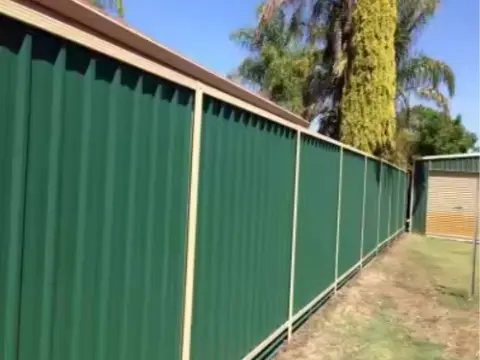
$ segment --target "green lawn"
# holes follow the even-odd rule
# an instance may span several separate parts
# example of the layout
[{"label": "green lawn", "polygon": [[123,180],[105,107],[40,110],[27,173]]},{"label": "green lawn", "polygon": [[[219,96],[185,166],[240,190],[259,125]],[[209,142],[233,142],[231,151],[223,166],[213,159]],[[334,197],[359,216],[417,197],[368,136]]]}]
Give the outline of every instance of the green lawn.
[{"label": "green lawn", "polygon": [[413,235],[400,240],[363,270],[361,274],[348,285],[331,301],[308,321],[295,335],[293,341],[280,351],[277,359],[315,360],[325,359],[338,360],[463,360],[478,359],[479,303],[478,291],[473,299],[468,298],[472,261],[471,244],[422,237]]},{"label": "green lawn", "polygon": [[[418,263],[418,267],[428,275],[430,284],[435,287],[441,301],[445,301],[445,306],[458,306],[464,308],[478,307],[479,299],[478,285],[473,299],[469,299],[472,269],[472,243],[458,242],[432,238],[418,238],[418,240],[410,242],[408,247],[410,259]],[[477,285],[479,279],[477,274]]]}]

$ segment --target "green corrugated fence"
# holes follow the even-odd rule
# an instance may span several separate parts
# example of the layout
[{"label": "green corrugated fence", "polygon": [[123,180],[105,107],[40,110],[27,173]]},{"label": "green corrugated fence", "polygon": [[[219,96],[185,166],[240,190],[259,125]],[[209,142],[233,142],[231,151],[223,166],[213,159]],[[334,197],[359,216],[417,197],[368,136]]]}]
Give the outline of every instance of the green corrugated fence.
[{"label": "green corrugated fence", "polygon": [[299,311],[330,285],[334,283],[335,275],[337,213],[340,161],[341,149],[337,146],[322,141],[306,135],[301,135],[299,179],[298,184],[298,200],[297,204],[298,218],[296,236],[294,307],[294,312]]},{"label": "green corrugated fence", "polygon": [[200,87],[191,89],[20,22],[0,14],[0,224],[0,359],[5,360],[125,360],[136,359],[229,360],[258,358],[271,341],[290,335],[294,324],[330,291],[337,291],[339,282],[364,264],[378,248],[402,232],[405,218],[407,174],[394,166],[286,122],[276,122],[209,94]]},{"label": "green corrugated fence", "polygon": [[200,169],[198,217],[192,335],[192,359],[239,359],[253,346],[260,342],[288,319],[289,276],[290,270],[294,178],[293,172],[295,159],[295,133],[291,130],[207,96],[204,100]]},{"label": "green corrugated fence", "polygon": [[5,360],[102,359],[151,359],[161,357],[172,359],[179,358],[183,310],[183,291],[185,239],[193,92],[48,34],[25,26],[2,16],[0,20],[0,78],[9,80],[0,82],[0,124],[2,137],[0,159],[0,299],[0,358]]}]

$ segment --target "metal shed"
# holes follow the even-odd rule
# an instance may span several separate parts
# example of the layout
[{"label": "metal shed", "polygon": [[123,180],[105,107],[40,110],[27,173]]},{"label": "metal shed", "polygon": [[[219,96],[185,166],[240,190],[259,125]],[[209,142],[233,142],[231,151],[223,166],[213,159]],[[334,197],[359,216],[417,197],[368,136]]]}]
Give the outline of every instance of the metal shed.
[{"label": "metal shed", "polygon": [[471,153],[436,156],[429,156],[416,159],[414,164],[413,175],[414,181],[411,194],[410,211],[411,227],[412,231],[442,237],[461,239],[472,239],[478,227],[479,198],[478,191],[479,183],[480,153]]}]

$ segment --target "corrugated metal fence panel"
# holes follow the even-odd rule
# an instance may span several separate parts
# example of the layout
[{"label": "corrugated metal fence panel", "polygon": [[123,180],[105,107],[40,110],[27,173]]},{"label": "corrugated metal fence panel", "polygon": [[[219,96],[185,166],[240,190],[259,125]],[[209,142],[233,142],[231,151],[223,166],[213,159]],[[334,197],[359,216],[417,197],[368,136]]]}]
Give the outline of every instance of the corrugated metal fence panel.
[{"label": "corrugated metal fence panel", "polygon": [[399,221],[400,221],[399,225],[399,229],[403,229],[405,224],[406,213],[405,209],[406,199],[406,180],[407,182],[406,174],[402,172],[400,176],[401,176],[400,188],[399,190],[400,204]]},{"label": "corrugated metal fence panel", "polygon": [[382,163],[381,165],[382,169],[381,176],[382,177],[381,182],[380,208],[380,215],[379,224],[380,228],[379,235],[379,243],[380,243],[387,239],[389,234],[390,199],[391,178],[390,174],[389,165]]},{"label": "corrugated metal fence panel", "polygon": [[363,183],[364,165],[365,161],[363,156],[354,153],[344,149],[343,158],[341,207],[340,224],[339,250],[338,265],[338,275],[340,276],[357,263],[360,259],[361,234],[362,222],[363,196]]},{"label": "corrugated metal fence panel", "polygon": [[377,244],[378,216],[379,216],[378,209],[378,199],[380,188],[380,172],[381,164],[373,159],[367,158],[367,181],[366,185],[365,214],[364,237],[364,243],[363,254],[366,255],[375,249]]},{"label": "corrugated metal fence panel", "polygon": [[403,174],[400,170],[396,170],[397,176],[397,186],[395,190],[396,202],[396,210],[397,208],[396,217],[396,226],[394,230],[394,231],[398,231],[402,225],[401,224],[401,220],[404,215],[403,210],[403,204],[402,206],[403,200],[402,196],[403,192]]},{"label": "corrugated metal fence panel", "polygon": [[403,210],[402,223],[401,225],[402,229],[406,230],[406,218],[407,220],[409,214],[408,209],[408,200],[410,195],[409,188],[409,184],[411,173],[411,172],[407,173],[404,173],[403,176],[403,190],[402,188],[403,194],[402,192],[403,200]]},{"label": "corrugated metal fence panel", "polygon": [[413,192],[412,217],[412,232],[425,233],[426,227],[426,212],[427,204],[428,182],[428,161],[415,161],[414,166]]},{"label": "corrugated metal fence panel", "polygon": [[288,319],[288,310],[295,158],[295,132],[280,125],[275,124],[207,96],[205,100],[200,164],[199,197],[192,336],[192,360],[221,360],[238,359],[245,355]]},{"label": "corrugated metal fence panel", "polygon": [[398,193],[397,186],[398,181],[396,169],[390,166],[391,178],[390,201],[390,221],[389,236],[393,235],[395,233],[396,229],[396,225],[397,219],[396,220],[397,212],[397,195]]},{"label": "corrugated metal fence panel", "polygon": [[430,164],[430,170],[436,171],[453,172],[476,173],[480,172],[480,155],[475,155],[477,156],[444,159],[428,160]]},{"label": "corrugated metal fence panel", "polygon": [[304,135],[302,136],[298,198],[295,273],[295,282],[294,311],[301,309],[335,281],[335,268],[336,232],[340,157],[340,147]]},{"label": "corrugated metal fence panel", "polygon": [[409,188],[409,184],[411,173],[404,173],[403,178],[404,178],[403,195],[403,211],[402,224],[402,228],[405,229],[407,225],[406,224],[406,219],[407,219],[409,215],[409,211],[408,206],[409,202],[408,200],[410,195]]},{"label": "corrugated metal fence panel", "polygon": [[192,92],[101,56],[45,33],[22,26],[19,30],[32,39],[30,125],[25,213],[25,222],[18,359],[54,360],[179,358],[183,301],[184,256],[192,106]]},{"label": "corrugated metal fence panel", "polygon": [[396,207],[395,209],[396,201],[396,194],[395,190],[396,186],[396,176],[395,169],[389,165],[390,181],[389,195],[390,197],[390,203],[389,208],[390,206],[389,212],[390,216],[389,223],[389,230],[387,238],[391,236],[394,233],[395,229],[395,225]]},{"label": "corrugated metal fence panel", "polygon": [[388,171],[387,173],[389,178],[388,185],[388,198],[389,196],[388,205],[388,217],[389,215],[388,224],[388,230],[386,238],[387,238],[393,233],[394,223],[394,219],[395,211],[394,213],[395,205],[394,189],[395,187],[395,174],[394,170],[391,166],[387,166]]},{"label": "corrugated metal fence panel", "polygon": [[398,176],[399,181],[398,182],[398,191],[397,189],[398,197],[398,204],[397,225],[397,230],[399,230],[404,227],[403,226],[405,215],[405,173],[399,171]]},{"label": "corrugated metal fence panel", "polygon": [[398,220],[398,192],[399,180],[398,173],[397,169],[393,168],[392,169],[392,178],[391,201],[391,223],[389,235],[393,235],[396,231],[398,227],[397,228]]},{"label": "corrugated metal fence panel", "polygon": [[0,300],[0,358],[4,360],[16,360],[19,306],[22,242],[23,244],[23,230],[25,183],[28,131],[31,37],[21,30],[20,25],[0,15]]},{"label": "corrugated metal fence panel", "polygon": [[405,230],[407,216],[408,216],[407,208],[408,204],[409,189],[408,185],[409,181],[409,174],[404,172],[402,176],[403,180],[402,192],[401,194],[403,202],[402,203],[401,227],[401,228]]},{"label": "corrugated metal fence panel", "polygon": [[390,220],[389,237],[396,231],[397,227],[397,216],[398,210],[397,206],[398,192],[398,174],[395,168],[390,167],[391,177],[390,202]]}]

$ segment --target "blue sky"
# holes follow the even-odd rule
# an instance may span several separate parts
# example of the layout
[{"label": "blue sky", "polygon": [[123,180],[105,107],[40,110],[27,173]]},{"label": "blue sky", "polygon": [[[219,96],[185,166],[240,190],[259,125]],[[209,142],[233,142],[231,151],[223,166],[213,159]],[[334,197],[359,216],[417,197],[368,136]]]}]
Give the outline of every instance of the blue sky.
[{"label": "blue sky", "polygon": [[[229,40],[229,34],[238,27],[255,25],[255,9],[260,0],[185,0],[181,1],[163,0],[125,0],[126,19],[129,24],[161,43],[215,72],[225,76],[239,63],[246,53]],[[452,115],[461,114],[465,125],[472,131],[480,132],[480,120],[479,102],[480,98],[479,41],[479,0],[442,0],[436,15],[417,42],[416,48],[431,57],[443,60],[453,68],[456,76],[456,93],[451,103]]]}]

